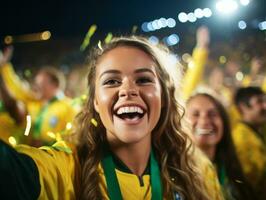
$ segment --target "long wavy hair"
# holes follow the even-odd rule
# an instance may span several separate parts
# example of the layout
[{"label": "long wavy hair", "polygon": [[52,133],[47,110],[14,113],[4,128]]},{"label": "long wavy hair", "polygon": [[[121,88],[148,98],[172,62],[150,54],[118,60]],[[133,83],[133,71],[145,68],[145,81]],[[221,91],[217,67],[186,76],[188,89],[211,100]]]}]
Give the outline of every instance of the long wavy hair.
[{"label": "long wavy hair", "polygon": [[[190,138],[181,128],[181,119],[183,115],[183,109],[177,101],[175,97],[175,86],[174,81],[168,71],[171,63],[165,61],[169,58],[169,52],[166,47],[159,45],[156,46],[149,43],[147,39],[140,37],[133,36],[129,37],[123,37],[115,38],[109,43],[103,46],[99,45],[93,51],[89,58],[88,88],[89,96],[85,106],[76,118],[75,129],[78,143],[77,146],[79,159],[81,167],[81,190],[79,199],[84,199],[96,200],[103,199],[99,185],[100,179],[98,169],[103,154],[102,150],[104,146],[108,142],[106,138],[106,130],[100,119],[99,114],[95,111],[93,102],[95,95],[95,74],[98,60],[105,54],[115,48],[122,46],[133,47],[141,50],[148,54],[158,66],[156,68],[162,89],[162,99],[164,106],[161,110],[161,116],[156,126],[152,132],[152,145],[161,170],[161,177],[164,197],[168,199],[173,199],[174,192],[178,192],[183,199],[196,200],[202,200],[209,199],[205,190],[203,179],[199,174],[191,152],[193,145]],[[91,123],[92,118],[96,120],[99,125],[96,126]]]},{"label": "long wavy hair", "polygon": [[[231,135],[231,127],[229,118],[225,108],[216,98],[209,94],[205,93],[197,93],[188,99],[187,104],[192,100],[200,96],[208,98],[213,104],[217,110],[222,120],[223,126],[223,135],[220,141],[217,145],[214,160],[215,165],[216,163],[217,173],[224,169],[230,185],[232,188],[233,195],[238,199],[247,199],[249,200],[256,199],[256,196],[251,186],[247,181],[243,174],[243,170],[237,157],[236,152]],[[219,172],[217,176],[220,176]]]}]

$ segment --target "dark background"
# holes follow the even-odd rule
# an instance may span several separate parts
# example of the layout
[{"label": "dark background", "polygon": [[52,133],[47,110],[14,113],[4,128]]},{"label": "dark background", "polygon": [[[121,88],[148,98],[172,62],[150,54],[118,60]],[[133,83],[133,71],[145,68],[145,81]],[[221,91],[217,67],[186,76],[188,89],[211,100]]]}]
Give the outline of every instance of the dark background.
[{"label": "dark background", "polygon": [[[11,0],[1,2],[1,27],[0,31],[1,49],[6,45],[3,42],[6,35],[18,36],[19,35],[40,32],[48,30],[51,32],[51,39],[47,41],[20,43],[14,43],[15,51],[13,60],[17,68],[34,67],[48,63],[57,65],[68,64],[75,62],[82,62],[85,54],[80,52],[79,48],[89,28],[92,24],[96,24],[97,28],[96,32],[93,36],[89,48],[100,40],[104,39],[106,35],[110,32],[114,35],[131,34],[134,25],[138,27],[136,34],[149,36],[154,35],[161,39],[166,36],[175,33],[179,35],[180,39],[180,43],[170,48],[178,53],[191,52],[195,42],[195,30],[201,25],[207,25],[211,33],[211,45],[219,45],[219,43],[224,43],[229,44],[233,48],[237,48],[250,54],[263,54],[265,43],[265,31],[258,30],[256,26],[260,21],[266,20],[266,5],[265,0],[253,0],[248,6],[239,8],[238,12],[231,16],[223,16],[216,13],[215,4],[215,0],[166,0],[162,1],[154,0],[137,0],[133,1],[113,0],[48,0],[44,1]],[[197,8],[204,8],[207,7],[211,8],[213,12],[212,18],[198,19],[196,23],[179,23],[177,19],[178,12],[192,12]],[[148,22],[163,17],[167,18],[172,17],[177,21],[177,26],[171,29],[167,28],[152,32],[144,33],[141,29],[141,24],[146,21]],[[246,20],[248,28],[244,30],[238,29],[237,24],[239,20]],[[215,46],[213,48],[213,57],[218,56],[220,53]]]}]

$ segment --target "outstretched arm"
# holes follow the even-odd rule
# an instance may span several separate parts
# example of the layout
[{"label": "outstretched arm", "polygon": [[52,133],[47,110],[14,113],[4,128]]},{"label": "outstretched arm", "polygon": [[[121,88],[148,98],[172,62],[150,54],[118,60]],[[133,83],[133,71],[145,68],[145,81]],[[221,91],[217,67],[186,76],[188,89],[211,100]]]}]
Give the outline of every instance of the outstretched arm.
[{"label": "outstretched arm", "polygon": [[4,106],[5,109],[16,122],[17,124],[21,124],[25,121],[26,117],[26,112],[25,108],[23,104],[19,104],[19,102],[13,98],[7,90],[7,89],[3,80],[2,79],[1,75],[0,77],[0,92]]},{"label": "outstretched arm", "polygon": [[0,140],[0,178],[1,176],[0,183],[0,195],[1,199],[30,199],[38,199],[40,192],[40,187],[38,171],[37,167],[32,159],[28,156],[24,154],[19,153],[14,149]]},{"label": "outstretched arm", "polygon": [[13,68],[12,64],[10,62],[13,52],[13,48],[11,47],[6,47],[2,53],[0,50],[0,74],[4,82],[9,93],[16,99],[24,102],[25,103],[36,100],[36,95],[30,88],[27,82],[23,81],[16,73]]},{"label": "outstretched arm", "polygon": [[182,96],[183,100],[187,100],[198,85],[201,82],[204,70],[205,65],[207,61],[208,55],[208,46],[210,38],[208,28],[204,26],[203,26],[199,28],[198,29],[196,35],[197,43],[195,49],[194,47],[192,58],[193,60],[190,66],[187,70],[183,79],[183,85]]},{"label": "outstretched arm", "polygon": [[76,184],[80,179],[80,171],[76,150],[72,151],[68,145],[62,141],[55,144],[51,147],[45,146],[47,147],[36,148],[25,145],[18,145],[14,148],[0,140],[0,198],[5,199],[74,199],[78,194],[76,190],[78,188]]}]

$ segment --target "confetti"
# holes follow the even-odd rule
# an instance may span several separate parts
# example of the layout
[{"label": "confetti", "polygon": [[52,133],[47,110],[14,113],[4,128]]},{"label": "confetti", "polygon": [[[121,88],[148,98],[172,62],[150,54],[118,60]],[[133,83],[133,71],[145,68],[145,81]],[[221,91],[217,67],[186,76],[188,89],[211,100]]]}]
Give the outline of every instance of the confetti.
[{"label": "confetti", "polygon": [[90,42],[91,37],[92,37],[95,32],[97,28],[97,27],[96,25],[92,25],[89,29],[80,47],[80,51],[84,51],[86,49]]},{"label": "confetti", "polygon": [[9,143],[14,146],[17,144],[16,139],[12,136],[8,138]]},{"label": "confetti", "polygon": [[138,26],[134,25],[132,28],[132,34],[136,34],[136,32],[138,28]]},{"label": "confetti", "polygon": [[93,118],[92,117],[91,122],[96,128],[98,125],[97,121]]},{"label": "confetti", "polygon": [[110,43],[111,40],[113,36],[112,33],[108,33],[104,41],[105,41],[106,44]]},{"label": "confetti", "polygon": [[30,131],[31,125],[31,117],[32,116],[28,115],[26,117],[27,125],[26,123],[26,128],[24,134],[26,136],[28,136]]},{"label": "confetti", "polygon": [[103,51],[100,39],[98,43],[98,48],[102,51]]}]

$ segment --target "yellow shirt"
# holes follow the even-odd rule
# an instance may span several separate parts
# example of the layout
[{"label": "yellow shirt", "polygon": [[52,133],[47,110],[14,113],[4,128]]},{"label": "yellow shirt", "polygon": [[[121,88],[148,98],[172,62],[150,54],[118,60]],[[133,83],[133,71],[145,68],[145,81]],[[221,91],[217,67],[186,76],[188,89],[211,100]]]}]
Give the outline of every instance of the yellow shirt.
[{"label": "yellow shirt", "polygon": [[21,142],[21,138],[22,138],[24,132],[24,128],[23,124],[20,125],[16,124],[16,123],[7,112],[2,111],[1,113],[0,111],[0,139],[1,139],[7,143],[9,143],[9,139],[12,135],[15,139],[17,144]]},{"label": "yellow shirt", "polygon": [[234,128],[232,134],[233,141],[235,145],[237,155],[242,166],[244,174],[248,180],[253,186],[255,188],[259,188],[261,183],[265,180],[266,176],[266,148],[263,142],[255,132],[255,131],[245,124],[239,122]]},{"label": "yellow shirt", "polygon": [[36,99],[34,93],[30,89],[27,83],[22,81],[16,74],[11,64],[10,63],[1,67],[1,73],[2,77],[6,84],[8,91],[18,100],[22,101],[26,105],[28,113],[31,117],[32,121],[31,135],[35,139],[37,139],[45,143],[49,143],[55,141],[56,136],[66,132],[66,126],[73,121],[74,118],[78,111],[72,104],[73,104],[72,100],[60,94],[57,100],[45,105],[41,101]]},{"label": "yellow shirt", "polygon": [[192,93],[196,88],[202,80],[204,69],[208,56],[208,50],[204,48],[195,48],[193,51],[192,58],[193,56],[192,66],[190,66],[187,70],[183,79],[182,99],[186,101],[191,95]]},{"label": "yellow shirt", "polygon": [[[29,155],[34,161],[37,166],[39,173],[39,178],[41,189],[39,199],[45,200],[46,199],[62,199],[66,200],[71,199],[76,199],[76,195],[80,189],[79,182],[81,176],[79,163],[77,157],[77,153],[75,148],[70,149],[64,142],[58,142],[53,148],[49,147],[43,147],[39,149],[23,145],[19,145],[16,147],[17,151]],[[135,175],[123,172],[116,169],[116,173],[123,198],[123,199],[128,200],[142,199],[147,200],[151,200],[151,194],[150,175],[144,175],[143,178],[144,186],[141,187],[137,176]],[[206,188],[209,194],[212,198],[210,199],[218,200],[222,199],[218,182],[213,167],[208,160],[202,159],[200,155],[198,158],[201,168],[206,176],[204,176],[204,180],[206,180]],[[102,167],[100,164],[99,168],[100,182],[100,186],[103,196],[107,199],[109,199],[107,195],[107,187]]]}]

